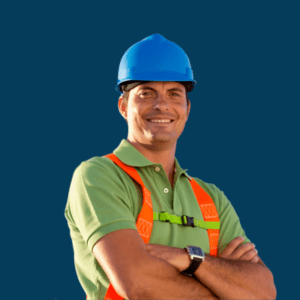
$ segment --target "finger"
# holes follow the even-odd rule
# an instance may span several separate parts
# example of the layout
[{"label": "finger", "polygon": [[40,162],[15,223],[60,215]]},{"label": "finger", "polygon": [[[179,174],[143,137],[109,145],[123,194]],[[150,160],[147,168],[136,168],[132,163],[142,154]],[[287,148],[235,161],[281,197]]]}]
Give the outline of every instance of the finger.
[{"label": "finger", "polygon": [[232,255],[234,259],[238,259],[242,257],[244,255],[250,251],[251,251],[255,249],[255,245],[254,244],[249,242],[249,243],[244,244],[239,246],[232,254]]},{"label": "finger", "polygon": [[257,263],[259,262],[259,257],[257,255],[251,260],[250,261],[250,262]]},{"label": "finger", "polygon": [[258,253],[256,249],[253,249],[249,251],[242,255],[239,259],[239,260],[250,261],[254,258],[257,257],[257,253]]},{"label": "finger", "polygon": [[242,236],[238,236],[240,237],[237,237],[230,242],[226,247],[221,255],[221,257],[223,257],[230,256],[236,249],[244,240],[244,238]]}]

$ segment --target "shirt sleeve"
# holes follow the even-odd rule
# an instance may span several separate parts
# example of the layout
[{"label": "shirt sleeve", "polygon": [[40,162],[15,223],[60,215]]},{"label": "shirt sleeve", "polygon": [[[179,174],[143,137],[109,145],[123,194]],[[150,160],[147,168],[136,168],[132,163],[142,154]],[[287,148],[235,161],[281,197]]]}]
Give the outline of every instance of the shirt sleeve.
[{"label": "shirt sleeve", "polygon": [[218,250],[219,254],[223,252],[227,245],[235,238],[239,236],[243,236],[245,240],[244,240],[243,244],[250,242],[250,241],[246,235],[244,229],[243,229],[239,218],[234,208],[223,192],[216,187],[215,188],[218,195],[217,200],[216,206],[219,214],[220,224],[220,230],[219,243]]},{"label": "shirt sleeve", "polygon": [[129,196],[124,183],[119,175],[120,171],[113,163],[102,158],[102,163],[91,161],[82,162],[80,166],[74,172],[70,187],[68,199],[68,205],[66,209],[66,215],[69,221],[74,223],[80,232],[85,242],[91,251],[95,243],[105,235],[111,232],[122,229],[137,229],[135,225],[135,219],[132,210],[132,200]]},{"label": "shirt sleeve", "polygon": [[246,235],[244,230],[241,225],[240,220],[234,208],[223,192],[217,187],[213,184],[206,183],[196,177],[195,179],[204,189],[211,197],[215,204],[218,214],[220,221],[220,232],[218,246],[218,253],[221,254],[229,243],[235,238],[239,236],[243,236],[245,240],[244,240],[243,244],[250,242]]}]

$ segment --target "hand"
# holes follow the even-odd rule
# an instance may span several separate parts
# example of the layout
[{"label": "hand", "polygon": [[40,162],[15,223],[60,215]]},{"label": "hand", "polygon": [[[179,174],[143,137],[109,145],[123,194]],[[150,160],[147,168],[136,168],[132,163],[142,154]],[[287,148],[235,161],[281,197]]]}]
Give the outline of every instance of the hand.
[{"label": "hand", "polygon": [[257,250],[255,249],[255,245],[251,243],[248,243],[241,245],[243,243],[244,239],[242,236],[236,238],[230,242],[222,253],[218,257],[231,260],[239,260],[251,262],[256,263],[258,263],[259,259],[257,255]]},{"label": "hand", "polygon": [[166,261],[176,268],[180,272],[184,270],[189,267],[190,263],[190,259],[185,249],[167,246],[155,244],[146,244],[146,248],[149,253],[150,254],[160,259],[162,259]]}]

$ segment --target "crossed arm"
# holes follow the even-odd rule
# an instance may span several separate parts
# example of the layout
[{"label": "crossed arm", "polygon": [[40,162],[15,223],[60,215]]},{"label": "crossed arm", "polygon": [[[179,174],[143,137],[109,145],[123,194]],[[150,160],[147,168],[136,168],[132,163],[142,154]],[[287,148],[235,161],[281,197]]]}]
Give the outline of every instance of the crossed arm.
[{"label": "crossed arm", "polygon": [[[217,299],[276,299],[276,290],[273,279],[273,275],[258,256],[254,244],[248,243],[241,245],[244,240],[242,237],[237,237],[227,246],[223,253],[216,258],[206,255],[205,259],[194,274],[198,281],[215,295],[217,295]],[[180,272],[184,270],[189,266],[190,262],[187,252],[183,249],[159,245],[153,245],[146,245],[148,253],[165,260],[175,267]]]},{"label": "crossed arm", "polygon": [[253,244],[249,243],[240,246],[243,240],[236,238],[230,243],[219,257],[215,258],[208,255],[195,273],[197,280],[179,273],[190,265],[190,258],[184,249],[159,245],[145,244],[136,230],[124,229],[107,234],[96,243],[93,249],[93,253],[101,265],[118,294],[127,299],[276,299],[276,291],[272,274],[258,257]]}]

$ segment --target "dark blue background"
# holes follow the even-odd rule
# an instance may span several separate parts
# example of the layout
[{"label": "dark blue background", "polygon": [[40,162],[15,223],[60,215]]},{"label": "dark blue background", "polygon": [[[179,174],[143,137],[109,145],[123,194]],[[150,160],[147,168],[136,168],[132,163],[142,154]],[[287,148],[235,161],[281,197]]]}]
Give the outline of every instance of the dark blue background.
[{"label": "dark blue background", "polygon": [[297,255],[298,218],[299,144],[299,16],[295,2],[257,1],[217,1],[206,3],[195,1],[175,3],[158,1],[146,2],[134,1],[106,3],[97,1],[79,2],[24,2],[1,7],[2,48],[2,111],[3,189],[3,258],[6,263],[7,286],[4,292],[12,299],[28,298],[35,299],[85,299],[85,295],[77,279],[74,267],[72,245],[64,213],[70,182],[74,170],[83,160],[111,153],[127,135],[127,126],[117,109],[118,94],[115,89],[120,58],[130,46],[151,34],[158,33],[181,46],[189,56],[197,83],[195,90],[189,96],[192,104],[191,113],[185,131],[179,140],[176,155],[182,167],[187,168],[190,175],[215,184],[225,193],[236,209],[247,235],[256,245],[260,256],[274,274],[279,299],[289,299],[297,294],[296,278],[299,265]]}]

